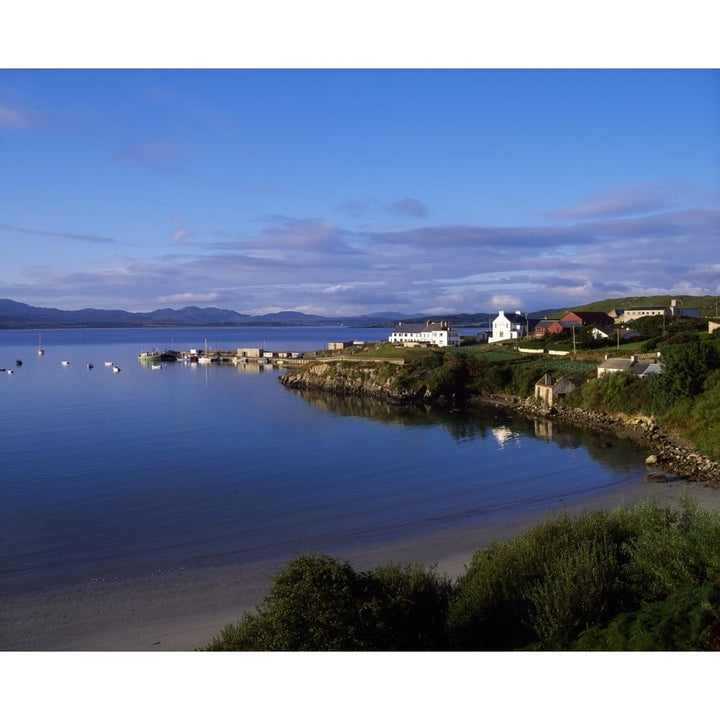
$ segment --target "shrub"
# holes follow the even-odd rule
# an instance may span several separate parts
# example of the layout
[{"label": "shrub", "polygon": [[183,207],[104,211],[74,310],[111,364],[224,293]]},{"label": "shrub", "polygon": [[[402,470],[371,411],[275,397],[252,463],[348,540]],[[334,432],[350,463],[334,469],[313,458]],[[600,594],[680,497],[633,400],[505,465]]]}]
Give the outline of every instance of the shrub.
[{"label": "shrub", "polygon": [[653,404],[655,412],[666,411],[682,400],[691,398],[701,393],[708,377],[712,371],[720,368],[720,353],[717,343],[709,341],[664,346],[662,358],[663,372],[649,379]]},{"label": "shrub", "polygon": [[630,555],[628,566],[628,574],[635,594],[640,600],[653,601],[673,594],[688,586],[696,587],[707,582],[720,582],[720,514],[708,512],[684,497],[681,511],[667,515],[667,522],[657,525],[646,524],[629,543]]},{"label": "shrub", "polygon": [[497,543],[475,553],[465,575],[459,579],[449,612],[449,632],[453,646],[462,649],[511,649],[535,644],[546,647],[561,645],[576,636],[577,632],[615,614],[623,605],[620,570],[626,533],[607,512],[597,511],[573,520],[564,514],[547,521],[506,543]]},{"label": "shrub", "polygon": [[650,389],[648,385],[649,380],[645,379],[623,372],[616,373],[605,373],[599,377],[591,379],[582,385],[579,390],[569,395],[565,400],[566,404],[576,407],[580,407],[590,410],[616,412],[620,412],[628,414],[646,413],[651,403]]},{"label": "shrub", "polygon": [[357,572],[348,564],[323,555],[301,555],[289,562],[275,576],[269,595],[255,613],[246,613],[239,623],[226,626],[205,649],[212,650],[407,650],[443,648],[446,644],[446,611],[452,587],[448,579],[437,577],[434,569],[426,570],[419,566],[388,566],[365,572]]},{"label": "shrub", "polygon": [[621,614],[604,628],[597,627],[584,632],[573,645],[573,649],[583,650],[632,651],[669,651],[720,650],[720,586],[716,583],[696,587],[690,586],[667,598],[650,604],[635,612]]}]

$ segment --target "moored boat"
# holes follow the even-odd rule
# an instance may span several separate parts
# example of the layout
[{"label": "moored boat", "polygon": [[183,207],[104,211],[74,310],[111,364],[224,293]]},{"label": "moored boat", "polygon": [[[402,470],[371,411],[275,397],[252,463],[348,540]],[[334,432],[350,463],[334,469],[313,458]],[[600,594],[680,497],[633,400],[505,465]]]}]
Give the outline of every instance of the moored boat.
[{"label": "moored boat", "polygon": [[143,351],[138,354],[138,360],[143,361],[156,361],[161,359],[161,353],[156,347],[151,351]]}]

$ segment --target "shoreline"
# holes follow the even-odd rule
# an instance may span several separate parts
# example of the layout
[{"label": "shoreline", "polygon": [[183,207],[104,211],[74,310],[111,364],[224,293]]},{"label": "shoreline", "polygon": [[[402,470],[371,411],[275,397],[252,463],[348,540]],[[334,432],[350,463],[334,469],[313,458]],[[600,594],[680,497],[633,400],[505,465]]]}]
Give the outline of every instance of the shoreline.
[{"label": "shoreline", "polygon": [[[0,628],[0,650],[11,651],[192,651],[205,645],[228,623],[237,622],[245,611],[251,611],[263,600],[277,567],[288,560],[290,556],[219,566],[170,571],[145,577],[82,584],[40,592],[27,593],[0,599],[3,619]],[[542,508],[472,520],[421,535],[337,549],[328,553],[363,569],[391,563],[419,563],[425,566],[436,565],[438,572],[454,579],[462,574],[474,551],[494,541],[507,540],[549,517],[554,512],[568,512],[574,516],[586,510],[606,509],[611,510],[652,498],[663,504],[677,505],[685,493],[706,509],[720,509],[720,490],[707,484],[677,480],[666,483],[641,482],[603,491],[568,501],[560,500]]]}]

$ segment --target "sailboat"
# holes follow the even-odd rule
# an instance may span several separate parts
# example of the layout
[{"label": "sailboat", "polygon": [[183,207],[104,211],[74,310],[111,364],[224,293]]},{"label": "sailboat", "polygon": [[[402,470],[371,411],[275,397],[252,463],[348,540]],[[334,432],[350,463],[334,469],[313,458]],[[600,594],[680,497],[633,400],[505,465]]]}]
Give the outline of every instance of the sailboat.
[{"label": "sailboat", "polygon": [[201,364],[207,364],[211,363],[211,359],[208,354],[207,343],[207,339],[205,339],[205,347],[204,354],[198,358],[198,363]]},{"label": "sailboat", "polygon": [[40,356],[44,355],[45,351],[42,347],[41,337],[41,333],[39,333],[39,338],[37,354]]}]

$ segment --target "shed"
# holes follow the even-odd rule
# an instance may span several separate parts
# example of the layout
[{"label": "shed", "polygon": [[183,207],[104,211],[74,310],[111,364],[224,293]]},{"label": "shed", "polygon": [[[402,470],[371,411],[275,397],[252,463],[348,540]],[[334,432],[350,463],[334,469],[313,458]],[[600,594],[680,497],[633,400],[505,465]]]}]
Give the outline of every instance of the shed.
[{"label": "shed", "polygon": [[555,401],[563,397],[577,389],[578,385],[573,381],[567,378],[561,377],[556,380],[550,373],[546,373],[535,385],[535,398],[539,400],[545,407],[552,407]]}]

